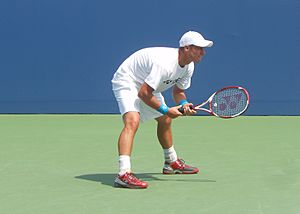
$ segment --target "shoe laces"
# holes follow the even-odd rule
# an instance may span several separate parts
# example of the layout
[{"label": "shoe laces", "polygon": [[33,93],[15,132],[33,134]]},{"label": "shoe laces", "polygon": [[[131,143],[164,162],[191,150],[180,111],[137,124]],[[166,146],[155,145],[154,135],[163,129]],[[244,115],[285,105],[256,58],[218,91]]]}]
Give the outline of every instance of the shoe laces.
[{"label": "shoe laces", "polygon": [[133,182],[142,182],[132,173],[127,173],[128,179]]},{"label": "shoe laces", "polygon": [[[185,166],[185,161],[182,159],[178,159],[174,162],[178,161],[180,164],[184,164]],[[164,163],[170,165],[171,162],[164,161],[166,162]]]},{"label": "shoe laces", "polygon": [[184,168],[186,165],[184,160],[183,159],[179,159],[177,160],[180,166]]},{"label": "shoe laces", "polygon": [[182,159],[178,159],[178,160],[181,164],[185,165],[185,161]]}]

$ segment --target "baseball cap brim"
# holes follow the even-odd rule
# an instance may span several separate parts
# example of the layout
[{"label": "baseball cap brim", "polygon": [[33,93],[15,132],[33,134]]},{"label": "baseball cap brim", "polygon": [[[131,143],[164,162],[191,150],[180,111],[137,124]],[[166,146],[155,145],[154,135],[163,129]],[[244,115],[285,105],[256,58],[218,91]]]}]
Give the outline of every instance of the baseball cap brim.
[{"label": "baseball cap brim", "polygon": [[207,47],[212,47],[213,45],[213,41],[207,40],[201,40],[203,41],[195,42],[193,45],[200,47],[206,48]]}]

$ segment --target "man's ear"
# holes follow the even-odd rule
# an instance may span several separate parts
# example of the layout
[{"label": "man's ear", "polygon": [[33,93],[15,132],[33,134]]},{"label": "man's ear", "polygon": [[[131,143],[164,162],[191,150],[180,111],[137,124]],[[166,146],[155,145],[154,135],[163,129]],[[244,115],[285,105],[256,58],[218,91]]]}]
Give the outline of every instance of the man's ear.
[{"label": "man's ear", "polygon": [[184,47],[186,52],[187,51],[189,50],[189,46],[186,46]]}]

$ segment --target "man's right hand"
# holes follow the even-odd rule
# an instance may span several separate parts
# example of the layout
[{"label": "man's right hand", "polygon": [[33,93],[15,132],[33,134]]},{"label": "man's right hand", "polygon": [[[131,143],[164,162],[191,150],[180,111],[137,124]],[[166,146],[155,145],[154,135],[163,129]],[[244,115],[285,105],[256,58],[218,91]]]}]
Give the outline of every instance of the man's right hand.
[{"label": "man's right hand", "polygon": [[167,116],[171,117],[172,118],[176,118],[183,115],[183,114],[179,112],[179,110],[180,106],[174,106],[176,107],[171,107],[168,109]]}]

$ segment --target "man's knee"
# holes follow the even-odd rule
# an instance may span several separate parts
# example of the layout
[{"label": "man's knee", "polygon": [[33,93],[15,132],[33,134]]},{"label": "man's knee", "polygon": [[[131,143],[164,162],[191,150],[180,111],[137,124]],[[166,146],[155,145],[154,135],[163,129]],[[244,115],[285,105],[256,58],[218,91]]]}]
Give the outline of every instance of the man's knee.
[{"label": "man's knee", "polygon": [[137,112],[130,112],[126,113],[123,117],[124,125],[125,127],[135,131],[138,129],[140,121],[139,113]]},{"label": "man's knee", "polygon": [[170,126],[172,122],[172,118],[171,118],[167,116],[163,116],[161,117],[160,117],[156,119],[159,125]]}]

